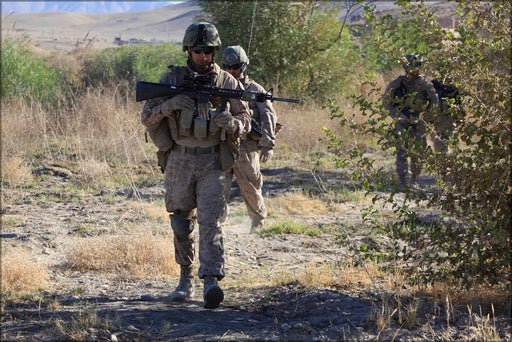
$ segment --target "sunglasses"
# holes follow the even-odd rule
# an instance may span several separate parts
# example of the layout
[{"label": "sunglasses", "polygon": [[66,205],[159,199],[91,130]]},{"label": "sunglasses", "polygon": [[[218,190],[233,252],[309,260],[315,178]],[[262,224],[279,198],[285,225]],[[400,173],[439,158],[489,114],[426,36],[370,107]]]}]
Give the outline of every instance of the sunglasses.
[{"label": "sunglasses", "polygon": [[223,68],[226,70],[234,70],[241,69],[243,65],[244,64],[241,63],[237,64],[229,65],[223,64]]},{"label": "sunglasses", "polygon": [[193,47],[192,50],[195,54],[199,54],[203,52],[206,54],[209,54],[213,52],[214,51],[214,47],[204,46],[201,46],[197,47]]}]

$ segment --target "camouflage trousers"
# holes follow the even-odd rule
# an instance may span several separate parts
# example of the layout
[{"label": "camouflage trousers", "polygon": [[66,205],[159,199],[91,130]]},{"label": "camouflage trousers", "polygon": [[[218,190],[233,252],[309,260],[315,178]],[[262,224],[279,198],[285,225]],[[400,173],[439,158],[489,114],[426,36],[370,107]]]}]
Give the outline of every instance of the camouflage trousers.
[{"label": "camouflage trousers", "polygon": [[427,144],[425,128],[423,124],[412,124],[400,122],[395,123],[395,131],[403,140],[402,147],[398,149],[396,159],[396,171],[401,181],[405,181],[408,170],[408,156],[410,157],[411,163],[410,169],[414,178],[416,178],[421,174],[422,166],[415,154],[410,152],[417,143],[421,148],[425,149]]},{"label": "camouflage trousers", "polygon": [[228,200],[230,197],[231,187],[233,176],[235,176],[239,186],[241,194],[248,211],[249,216],[254,221],[266,219],[267,212],[262,193],[263,177],[260,171],[259,155],[258,150],[258,142],[254,140],[243,140],[240,145],[240,154],[239,158],[234,165],[232,169],[226,171],[226,180],[225,195]]},{"label": "camouflage trousers", "polygon": [[[213,275],[220,279],[224,278],[224,257],[223,234],[219,219],[226,211],[226,203],[224,195],[225,177],[225,172],[220,168],[218,152],[207,154],[192,154],[185,152],[174,150],[170,153],[167,163],[164,185],[165,189],[165,203],[167,211],[175,216],[190,219],[195,219],[194,210],[196,210],[197,223],[199,228],[199,268],[198,275],[200,279],[208,275]],[[187,266],[192,264],[194,260],[194,234],[190,234],[189,238],[179,240],[175,237],[174,241],[176,262],[181,265]]]}]

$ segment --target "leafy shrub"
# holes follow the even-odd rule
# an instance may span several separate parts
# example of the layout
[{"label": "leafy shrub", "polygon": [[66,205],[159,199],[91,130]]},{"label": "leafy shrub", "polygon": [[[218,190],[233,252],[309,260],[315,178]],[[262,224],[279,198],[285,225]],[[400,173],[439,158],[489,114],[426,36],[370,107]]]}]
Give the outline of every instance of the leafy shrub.
[{"label": "leafy shrub", "polygon": [[6,39],[2,41],[1,58],[1,93],[3,101],[8,101],[15,97],[20,97],[29,101],[36,100],[48,106],[54,105],[60,98],[68,93],[69,88],[62,71],[58,69],[50,67],[43,58],[32,51],[29,46],[29,41]]},{"label": "leafy shrub", "polygon": [[324,99],[347,90],[347,83],[354,78],[354,73],[351,73],[360,61],[358,49],[347,32],[340,32],[340,23],[338,19],[340,11],[340,4],[332,2],[330,6],[318,6],[317,2],[299,1],[292,3],[276,1],[257,2],[253,23],[254,2],[244,1],[237,2],[229,1],[198,1],[199,6],[203,9],[197,20],[206,20],[215,24],[223,43],[223,48],[232,45],[240,45],[247,51],[250,63],[248,67],[249,73],[257,82],[268,88],[272,87],[289,97],[300,97],[304,99]]},{"label": "leafy shrub", "polygon": [[85,87],[96,87],[102,85],[106,86],[127,83],[132,85],[137,80],[143,80],[153,82],[158,82],[160,75],[166,71],[169,64],[182,65],[186,64],[186,55],[177,45],[168,43],[162,44],[134,45],[128,45],[97,51],[83,57],[81,63],[82,85]]},{"label": "leafy shrub", "polygon": [[[389,18],[385,18],[375,26],[373,48],[384,54],[390,54],[395,59],[408,53],[417,41],[425,41],[429,49],[424,50],[433,77],[445,76],[455,81],[463,93],[462,107],[465,114],[459,121],[448,142],[450,150],[446,156],[429,149],[411,149],[423,164],[424,171],[437,181],[434,190],[421,188],[404,192],[404,196],[397,196],[397,187],[392,175],[386,170],[377,168],[361,147],[356,145],[348,151],[341,149],[343,142],[327,129],[327,135],[336,153],[339,166],[358,170],[352,175],[373,197],[374,203],[389,203],[398,216],[397,222],[389,223],[380,221],[376,210],[367,210],[363,216],[375,229],[387,232],[398,241],[403,240],[410,244],[410,248],[397,247],[387,255],[392,259],[400,258],[409,265],[409,270],[417,281],[457,280],[463,285],[507,283],[512,259],[510,226],[512,213],[510,179],[511,132],[510,127],[511,100],[510,49],[509,21],[512,4],[504,1],[488,2],[459,2],[457,12],[461,19],[455,34],[440,27],[434,14],[421,4],[413,5],[406,1],[399,1],[404,9],[401,28],[414,28],[406,44],[395,35],[400,33],[387,26]],[[372,74],[368,73],[368,82],[373,86],[369,97],[354,96],[354,105],[361,110],[364,120],[355,122],[355,116],[340,111],[334,102],[330,103],[333,117],[339,119],[342,126],[348,126],[359,134],[368,134],[378,139],[383,150],[396,150],[400,143],[392,134],[394,123],[383,109],[381,102],[382,89],[377,87]],[[421,217],[417,209],[420,204],[441,211],[440,219],[430,222]],[[427,121],[427,132],[435,132],[438,121]],[[441,115],[436,120],[445,120]],[[368,256],[372,251],[364,251]]]}]

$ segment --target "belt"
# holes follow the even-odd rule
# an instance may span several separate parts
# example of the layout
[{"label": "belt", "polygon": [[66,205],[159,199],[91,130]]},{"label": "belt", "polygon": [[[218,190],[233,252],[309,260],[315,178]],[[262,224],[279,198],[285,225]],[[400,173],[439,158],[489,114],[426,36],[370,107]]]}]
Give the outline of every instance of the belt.
[{"label": "belt", "polygon": [[182,145],[176,144],[175,145],[174,149],[183,153],[187,153],[196,155],[205,154],[209,154],[214,153],[219,151],[219,144],[209,147],[190,147]]}]

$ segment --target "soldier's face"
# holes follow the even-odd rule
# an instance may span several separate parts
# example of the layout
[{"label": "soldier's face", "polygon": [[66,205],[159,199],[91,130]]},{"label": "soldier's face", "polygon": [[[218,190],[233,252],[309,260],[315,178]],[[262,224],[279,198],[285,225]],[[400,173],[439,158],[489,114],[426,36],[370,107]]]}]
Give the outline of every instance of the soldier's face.
[{"label": "soldier's face", "polygon": [[241,65],[237,64],[237,65],[230,66],[226,66],[225,69],[225,70],[233,76],[238,79],[240,77],[241,71]]},{"label": "soldier's face", "polygon": [[212,47],[190,47],[189,50],[191,54],[193,62],[198,65],[204,66],[209,65],[212,61],[214,48]]},{"label": "soldier's face", "polygon": [[407,78],[412,80],[413,79],[418,77],[420,72],[418,69],[410,69],[406,71]]}]

